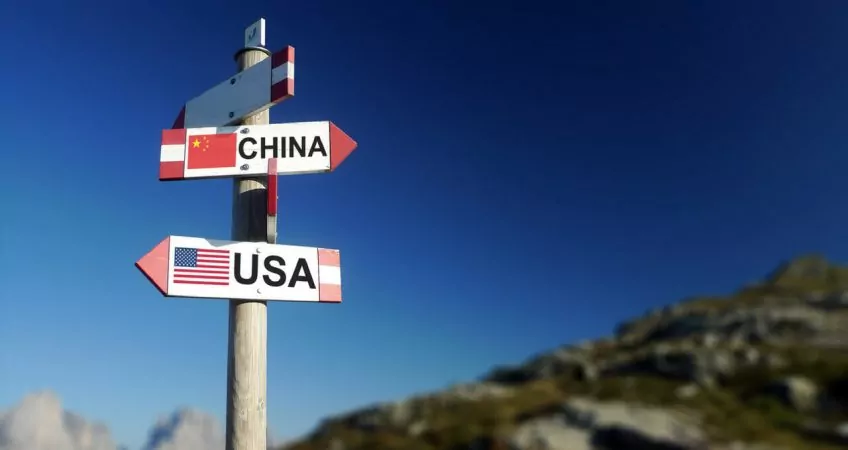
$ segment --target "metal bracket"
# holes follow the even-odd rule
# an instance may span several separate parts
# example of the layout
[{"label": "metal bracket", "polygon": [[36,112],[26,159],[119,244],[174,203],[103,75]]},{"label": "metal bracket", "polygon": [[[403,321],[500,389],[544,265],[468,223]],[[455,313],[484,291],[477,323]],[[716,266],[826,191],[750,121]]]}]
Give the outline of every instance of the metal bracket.
[{"label": "metal bracket", "polygon": [[278,180],[277,169],[277,158],[272,158],[268,160],[267,189],[267,203],[266,226],[267,242],[271,244],[275,244],[277,235],[277,220],[278,190],[277,185]]},{"label": "metal bracket", "polygon": [[240,56],[244,53],[250,51],[259,51],[265,53],[268,57],[272,57],[272,52],[265,47],[255,46],[247,46],[238,50],[234,55],[234,61],[238,61]]}]

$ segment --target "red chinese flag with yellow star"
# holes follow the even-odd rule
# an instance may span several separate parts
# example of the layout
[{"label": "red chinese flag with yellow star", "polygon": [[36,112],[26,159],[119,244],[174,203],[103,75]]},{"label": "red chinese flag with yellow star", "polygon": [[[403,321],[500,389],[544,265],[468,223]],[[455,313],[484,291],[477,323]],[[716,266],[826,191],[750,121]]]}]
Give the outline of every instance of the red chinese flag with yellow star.
[{"label": "red chinese flag with yellow star", "polygon": [[236,134],[232,133],[214,134],[188,136],[187,169],[229,168],[236,166]]}]

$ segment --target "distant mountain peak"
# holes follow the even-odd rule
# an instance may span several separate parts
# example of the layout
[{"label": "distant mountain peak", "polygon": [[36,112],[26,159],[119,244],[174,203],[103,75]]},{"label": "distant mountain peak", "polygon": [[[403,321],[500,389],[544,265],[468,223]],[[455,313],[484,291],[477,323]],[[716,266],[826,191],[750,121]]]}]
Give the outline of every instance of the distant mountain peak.
[{"label": "distant mountain peak", "polygon": [[792,259],[780,263],[767,277],[767,281],[772,284],[779,284],[787,280],[807,279],[818,280],[822,280],[826,279],[831,268],[831,263],[823,255],[815,253],[811,253],[798,256]]},{"label": "distant mountain peak", "polygon": [[147,442],[141,449],[146,450],[196,450],[219,449],[224,448],[224,436],[218,421],[212,416],[193,408],[181,407],[170,415],[160,418],[151,430]]},{"label": "distant mountain peak", "polygon": [[764,285],[780,288],[801,289],[813,291],[847,289],[848,285],[848,267],[842,266],[829,261],[824,255],[817,253],[807,253],[783,262],[767,276]]},{"label": "distant mountain peak", "polygon": [[60,399],[53,391],[43,390],[26,395],[17,405],[0,415],[0,449],[15,450],[19,449],[34,450],[114,450],[115,446],[107,427],[99,423],[91,423],[74,413],[64,410]]}]

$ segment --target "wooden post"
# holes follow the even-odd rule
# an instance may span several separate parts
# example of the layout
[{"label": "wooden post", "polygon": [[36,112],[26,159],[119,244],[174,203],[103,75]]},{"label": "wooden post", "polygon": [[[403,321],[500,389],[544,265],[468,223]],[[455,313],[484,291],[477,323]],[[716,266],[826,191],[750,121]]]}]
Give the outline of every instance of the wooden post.
[{"label": "wooden post", "polygon": [[[265,301],[229,301],[228,363],[227,368],[226,450],[267,450],[266,393],[267,358],[267,307]],[[267,177],[250,178],[235,178],[234,185],[232,215],[232,241],[266,242]],[[247,47],[237,53],[238,70],[242,71],[269,57],[271,53],[260,47]],[[260,125],[269,124],[269,109],[252,116],[244,117],[242,125]]]}]

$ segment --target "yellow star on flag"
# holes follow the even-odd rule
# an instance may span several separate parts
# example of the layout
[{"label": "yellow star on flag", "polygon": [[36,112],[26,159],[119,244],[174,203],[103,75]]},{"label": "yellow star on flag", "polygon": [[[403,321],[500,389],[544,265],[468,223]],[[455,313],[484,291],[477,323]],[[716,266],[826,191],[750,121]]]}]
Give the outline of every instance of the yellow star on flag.
[{"label": "yellow star on flag", "polygon": [[200,145],[200,141],[196,138],[192,143],[194,148],[199,148]]}]

